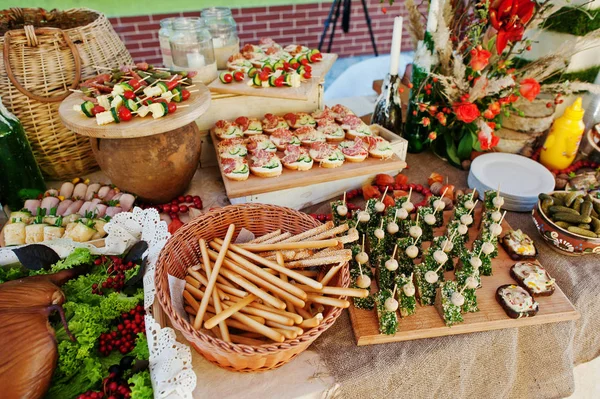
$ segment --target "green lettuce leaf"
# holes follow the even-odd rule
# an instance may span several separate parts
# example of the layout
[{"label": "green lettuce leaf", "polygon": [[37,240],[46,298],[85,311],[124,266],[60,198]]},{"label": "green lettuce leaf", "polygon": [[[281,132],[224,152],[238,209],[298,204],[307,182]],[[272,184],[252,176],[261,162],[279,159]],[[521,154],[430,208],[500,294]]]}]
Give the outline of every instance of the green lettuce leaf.
[{"label": "green lettuce leaf", "polygon": [[144,333],[138,333],[134,349],[129,354],[139,360],[149,360],[149,351],[147,338]]},{"label": "green lettuce leaf", "polygon": [[127,383],[132,384],[131,389],[131,399],[153,399],[153,391],[151,383],[150,374],[148,370],[135,374],[130,378]]}]

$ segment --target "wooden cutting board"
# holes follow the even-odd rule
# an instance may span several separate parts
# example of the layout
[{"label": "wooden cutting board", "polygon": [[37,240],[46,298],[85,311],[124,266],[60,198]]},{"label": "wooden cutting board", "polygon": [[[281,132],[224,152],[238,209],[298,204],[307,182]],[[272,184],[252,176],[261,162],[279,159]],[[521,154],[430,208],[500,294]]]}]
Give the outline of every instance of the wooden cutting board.
[{"label": "wooden cutting board", "polygon": [[74,93],[63,100],[59,108],[60,117],[65,126],[79,134],[90,137],[114,139],[144,137],[172,131],[191,123],[199,117],[209,108],[211,99],[210,92],[206,86],[197,82],[193,90],[200,90],[191,94],[189,100],[176,104],[185,106],[177,109],[175,113],[154,120],[151,114],[143,118],[134,116],[131,121],[98,126],[95,118],[89,118],[73,110],[73,105],[79,105],[84,101],[81,93]]},{"label": "wooden cutting board", "polygon": [[267,88],[248,86],[248,77],[242,82],[234,82],[227,84],[222,83],[219,79],[214,80],[208,87],[212,92],[219,93],[254,96],[292,99],[299,100],[307,100],[310,96],[313,90],[318,90],[318,85],[323,82],[325,76],[337,58],[337,54],[328,53],[324,53],[322,61],[311,64],[312,68],[312,78],[295,88],[291,87],[271,87]]},{"label": "wooden cutting board", "polygon": [[[342,166],[335,168],[322,168],[315,162],[313,168],[307,171],[290,170],[285,168],[280,176],[271,178],[263,178],[252,175],[245,181],[234,181],[229,179],[224,176],[220,163],[219,165],[227,194],[229,198],[233,198],[242,197],[294,188],[307,186],[320,183],[329,182],[359,176],[404,169],[407,165],[396,154],[391,158],[384,160],[368,157],[365,161],[358,163],[345,162]],[[211,137],[215,147],[219,140],[211,129]],[[278,156],[283,157],[283,152],[277,152]]]},{"label": "wooden cutting board", "polygon": [[[516,284],[515,280],[508,274],[510,269],[516,262],[511,259],[503,247],[499,245],[499,256],[492,261],[493,276],[481,276],[482,287],[476,291],[479,312],[463,314],[465,322],[447,327],[436,309],[432,306],[423,307],[418,304],[415,315],[399,319],[399,331],[394,335],[379,334],[376,310],[366,310],[358,309],[351,305],[349,309],[352,325],[357,343],[360,346],[444,336],[551,323],[578,319],[580,315],[557,285],[553,295],[544,297],[534,297],[539,304],[539,312],[533,317],[517,319],[509,318],[495,299],[495,294],[498,287],[505,284]],[[471,248],[472,242],[479,232],[472,226],[469,232],[471,239],[467,247]],[[474,226],[478,226],[481,218],[481,208],[475,211]],[[446,279],[454,279],[454,271],[445,272]],[[502,225],[504,233],[511,228],[505,220]],[[443,234],[445,228],[443,227],[435,231],[435,236]],[[448,211],[444,216],[446,221],[451,217],[452,212]],[[372,292],[377,292],[376,283],[373,281]]]}]

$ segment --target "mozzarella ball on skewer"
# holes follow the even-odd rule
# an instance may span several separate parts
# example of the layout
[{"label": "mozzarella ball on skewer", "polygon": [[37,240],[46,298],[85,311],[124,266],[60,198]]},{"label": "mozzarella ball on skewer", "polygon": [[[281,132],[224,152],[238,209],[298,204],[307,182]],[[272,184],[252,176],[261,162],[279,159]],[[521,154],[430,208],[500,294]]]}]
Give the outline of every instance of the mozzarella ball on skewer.
[{"label": "mozzarella ball on skewer", "polygon": [[453,292],[451,296],[451,301],[453,305],[461,307],[459,306],[462,306],[464,304],[465,300],[464,296],[459,292]]},{"label": "mozzarella ball on skewer", "polygon": [[399,266],[397,261],[396,260],[396,259],[391,258],[385,262],[385,268],[390,271],[394,271],[398,269]]},{"label": "mozzarella ball on skewer", "polygon": [[473,222],[473,217],[469,214],[465,214],[460,217],[460,222],[463,224],[468,226],[472,224]]},{"label": "mozzarella ball on skewer", "polygon": [[409,233],[411,237],[416,238],[422,235],[422,230],[420,226],[411,226],[409,230]]},{"label": "mozzarella ball on skewer", "polygon": [[374,208],[376,212],[380,213],[384,211],[385,209],[385,204],[383,202],[379,201],[375,203]]},{"label": "mozzarella ball on skewer", "polygon": [[402,204],[402,208],[406,210],[406,211],[410,213],[411,212],[414,210],[414,204],[412,202],[408,201],[407,201]]},{"label": "mozzarella ball on skewer", "polygon": [[436,219],[435,215],[431,214],[428,214],[424,216],[424,220],[426,224],[430,225],[434,225],[436,223]]},{"label": "mozzarella ball on skewer", "polygon": [[409,212],[406,208],[402,207],[397,212],[397,218],[403,220],[404,220],[409,217]]},{"label": "mozzarella ball on skewer", "polygon": [[371,284],[371,280],[367,275],[361,274],[356,280],[356,284],[359,288],[366,289],[370,288]]},{"label": "mozzarella ball on skewer", "polygon": [[438,281],[439,277],[437,273],[433,271],[427,271],[425,274],[425,279],[428,283],[433,284],[434,284]]},{"label": "mozzarella ball on skewer", "polygon": [[419,253],[419,251],[418,247],[414,245],[411,245],[407,247],[405,251],[406,255],[410,258],[413,259],[417,257]]},{"label": "mozzarella ball on skewer", "polygon": [[495,248],[493,244],[489,242],[484,242],[481,249],[482,251],[485,255],[489,255],[494,252]]},{"label": "mozzarella ball on skewer", "polygon": [[440,250],[436,250],[433,255],[433,257],[437,263],[441,265],[447,262],[448,258],[448,255],[444,252]]},{"label": "mozzarella ball on skewer", "polygon": [[493,223],[490,227],[490,231],[493,236],[499,236],[502,232],[502,227],[497,223]]},{"label": "mozzarella ball on skewer", "polygon": [[468,226],[464,224],[460,224],[457,229],[457,230],[460,235],[464,235],[468,233]]},{"label": "mozzarella ball on skewer", "polygon": [[381,229],[377,228],[379,229],[375,229],[374,234],[376,238],[380,240],[384,238],[385,236],[385,232]]},{"label": "mozzarella ball on skewer", "polygon": [[384,305],[386,310],[391,312],[395,312],[398,308],[399,306],[398,301],[393,298],[389,298],[385,301]]},{"label": "mozzarella ball on skewer", "polygon": [[481,267],[482,263],[481,259],[477,256],[472,256],[469,261],[470,264],[473,268],[478,269]]},{"label": "mozzarella ball on skewer", "polygon": [[411,297],[415,295],[416,290],[414,284],[411,282],[409,282],[402,287],[403,291],[406,296]]},{"label": "mozzarella ball on skewer", "polygon": [[504,204],[504,199],[502,196],[496,195],[498,196],[494,197],[492,201],[494,206],[497,208],[499,208],[503,206]]},{"label": "mozzarella ball on skewer", "polygon": [[336,213],[337,211],[338,215],[343,217],[347,215],[348,214],[348,210],[347,206],[343,205],[338,205],[336,208]]},{"label": "mozzarella ball on skewer", "polygon": [[399,227],[397,223],[393,222],[391,222],[387,224],[387,232],[390,234],[395,234],[399,231]]},{"label": "mozzarella ball on skewer", "polygon": [[370,218],[370,214],[366,211],[360,211],[357,216],[357,220],[362,223],[364,223],[369,222]]},{"label": "mozzarella ball on skewer", "polygon": [[476,289],[478,286],[479,285],[477,280],[475,277],[471,276],[466,279],[466,284],[467,288],[472,289]]}]

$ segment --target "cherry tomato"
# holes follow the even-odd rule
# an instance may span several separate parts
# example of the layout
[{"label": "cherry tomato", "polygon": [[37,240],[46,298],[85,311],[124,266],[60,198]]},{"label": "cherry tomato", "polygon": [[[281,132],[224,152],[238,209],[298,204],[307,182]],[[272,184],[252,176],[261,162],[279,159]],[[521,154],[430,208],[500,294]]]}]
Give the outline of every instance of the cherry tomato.
[{"label": "cherry tomato", "polygon": [[283,69],[287,71],[288,70],[290,69],[290,65],[289,62],[286,61],[282,64],[284,65]]},{"label": "cherry tomato", "polygon": [[121,107],[118,112],[118,116],[121,121],[128,121],[132,119],[132,115],[130,110],[125,107]]},{"label": "cherry tomato", "polygon": [[322,54],[320,53],[316,53],[318,54],[313,54],[311,57],[311,61],[313,62],[317,62],[321,60],[322,58]]},{"label": "cherry tomato", "polygon": [[184,89],[183,89],[181,93],[182,99],[184,101],[188,100],[191,94],[188,90]]},{"label": "cherry tomato", "polygon": [[184,202],[185,200],[185,196],[180,196],[176,199],[180,202]]},{"label": "cherry tomato", "polygon": [[261,81],[268,81],[269,77],[269,72],[265,70],[264,70],[259,73],[259,77]]},{"label": "cherry tomato", "polygon": [[129,90],[128,90],[124,92],[123,96],[127,99],[134,99],[136,96],[134,92]]},{"label": "cherry tomato", "polygon": [[162,205],[162,209],[164,213],[169,213],[171,209],[171,205],[169,204],[164,204],[166,205]]},{"label": "cherry tomato", "polygon": [[169,91],[173,90],[174,88],[178,86],[179,82],[179,79],[175,79],[172,81],[167,82],[167,87]]},{"label": "cherry tomato", "polygon": [[306,79],[310,79],[312,76],[310,72],[305,72],[303,75],[304,78]]},{"label": "cherry tomato", "polygon": [[262,70],[265,71],[270,72],[268,73],[272,72],[272,68],[268,66],[264,66]]},{"label": "cherry tomato", "polygon": [[175,102],[172,102],[168,103],[168,111],[169,113],[173,113],[177,110],[177,106]]},{"label": "cherry tomato", "polygon": [[275,86],[278,87],[282,87],[284,84],[284,78],[283,76],[279,76],[279,77],[275,79]]},{"label": "cherry tomato", "polygon": [[193,197],[190,195],[186,195],[185,198],[185,202],[193,202]]},{"label": "cherry tomato", "polygon": [[305,58],[303,59],[299,62],[303,65],[307,65],[309,63],[308,59]]},{"label": "cherry tomato", "polygon": [[137,90],[141,85],[140,81],[136,79],[132,79],[128,81],[128,84],[135,90]]},{"label": "cherry tomato", "polygon": [[105,108],[99,105],[95,105],[92,110],[92,114],[95,115],[99,113],[107,111],[105,109]]},{"label": "cherry tomato", "polygon": [[240,71],[237,71],[233,74],[234,80],[239,82],[244,80],[244,73]]},{"label": "cherry tomato", "polygon": [[297,62],[291,64],[291,68],[296,69],[301,65]]},{"label": "cherry tomato", "polygon": [[227,73],[223,75],[223,78],[226,83],[229,83],[233,81],[233,75],[229,73]]}]

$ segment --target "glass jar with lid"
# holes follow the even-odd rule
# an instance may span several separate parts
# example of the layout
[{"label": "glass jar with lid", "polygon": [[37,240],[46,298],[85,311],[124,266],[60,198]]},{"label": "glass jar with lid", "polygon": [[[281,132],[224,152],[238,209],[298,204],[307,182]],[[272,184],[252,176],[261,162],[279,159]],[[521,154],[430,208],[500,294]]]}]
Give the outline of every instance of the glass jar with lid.
[{"label": "glass jar with lid", "polygon": [[197,72],[195,79],[201,80],[205,84],[212,82],[217,76],[217,68],[213,46],[212,37],[205,24],[201,18],[185,18],[175,18],[172,22],[172,30],[169,38],[174,69]]},{"label": "glass jar with lid", "polygon": [[227,69],[227,61],[230,56],[239,52],[239,39],[237,34],[236,23],[232,16],[231,10],[226,7],[210,7],[202,10],[201,15],[205,22],[212,36],[215,55],[218,69]]},{"label": "glass jar with lid", "polygon": [[169,39],[171,34],[172,28],[172,23],[175,18],[167,18],[160,21],[160,28],[158,33],[159,39],[159,44],[161,52],[163,62],[163,66],[167,68],[172,68],[173,63],[172,60],[171,50],[170,43]]}]

